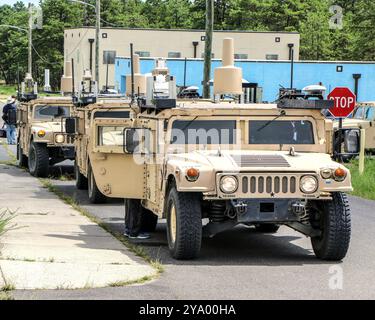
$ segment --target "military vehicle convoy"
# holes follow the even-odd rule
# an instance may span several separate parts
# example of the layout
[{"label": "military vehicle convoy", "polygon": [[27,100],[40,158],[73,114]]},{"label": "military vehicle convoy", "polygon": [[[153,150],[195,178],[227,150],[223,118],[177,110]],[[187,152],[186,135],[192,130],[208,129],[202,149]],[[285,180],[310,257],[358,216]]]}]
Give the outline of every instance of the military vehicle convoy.
[{"label": "military vehicle convoy", "polygon": [[23,167],[27,167],[32,175],[38,177],[44,177],[48,176],[49,170],[49,166],[63,161],[69,159],[74,159],[74,148],[72,138],[66,135],[61,119],[66,117],[70,117],[73,105],[71,98],[65,97],[44,97],[20,103],[17,110],[17,123],[18,133],[17,154],[18,164]]},{"label": "military vehicle convoy", "polygon": [[313,250],[318,258],[326,260],[340,260],[344,258],[349,247],[351,228],[349,203],[345,192],[352,191],[350,172],[342,165],[331,159],[332,150],[333,124],[322,115],[322,109],[333,107],[332,101],[318,100],[283,100],[278,104],[241,104],[235,101],[220,101],[220,95],[240,95],[242,91],[242,70],[233,66],[233,39],[226,39],[223,48],[223,67],[215,69],[214,89],[215,101],[176,100],[173,77],[165,75],[162,95],[157,87],[161,80],[154,75],[146,80],[146,95],[135,103],[125,106],[98,104],[79,109],[76,116],[66,120],[66,131],[75,138],[77,174],[77,187],[82,188],[88,184],[90,199],[98,203],[104,197],[125,198],[125,214],[141,210],[144,230],[151,231],[156,228],[157,220],[163,218],[167,219],[167,235],[170,252],[175,259],[192,259],[199,255],[203,236],[212,237],[218,233],[240,224],[253,227],[260,232],[277,232],[280,225],[286,225],[311,238]]}]

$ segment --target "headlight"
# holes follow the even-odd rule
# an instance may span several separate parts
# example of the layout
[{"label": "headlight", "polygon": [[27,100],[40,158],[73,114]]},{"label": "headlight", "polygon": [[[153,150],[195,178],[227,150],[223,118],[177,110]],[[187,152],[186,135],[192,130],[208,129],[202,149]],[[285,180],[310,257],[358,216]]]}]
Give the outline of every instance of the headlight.
[{"label": "headlight", "polygon": [[331,179],[332,177],[332,169],[328,168],[324,169],[323,168],[320,172],[323,179]]},{"label": "headlight", "polygon": [[305,176],[301,178],[300,183],[300,188],[302,192],[307,194],[311,194],[317,191],[318,187],[318,183],[317,179],[313,176]]},{"label": "headlight", "polygon": [[236,192],[238,187],[238,181],[236,177],[232,176],[224,176],[223,178],[222,176],[220,183],[220,187],[221,191],[228,194]]},{"label": "headlight", "polygon": [[60,134],[59,134],[55,136],[55,142],[60,144],[63,143],[64,143],[65,139],[64,135]]},{"label": "headlight", "polygon": [[37,134],[39,135],[37,136],[41,138],[45,137],[46,133],[44,130],[39,130]]}]

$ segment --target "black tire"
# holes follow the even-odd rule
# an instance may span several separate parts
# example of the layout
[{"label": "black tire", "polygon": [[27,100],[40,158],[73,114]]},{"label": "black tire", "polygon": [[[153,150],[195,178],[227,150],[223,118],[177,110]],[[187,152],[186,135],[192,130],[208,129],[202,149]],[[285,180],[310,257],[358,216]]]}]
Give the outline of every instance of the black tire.
[{"label": "black tire", "polygon": [[44,144],[36,143],[32,142],[30,145],[29,155],[28,160],[28,165],[31,176],[32,175],[36,177],[44,178],[48,176],[49,170],[49,153],[46,145]]},{"label": "black tire", "polygon": [[154,214],[149,210],[144,208],[141,204],[141,200],[137,199],[125,199],[125,222],[128,215],[137,214],[141,214],[140,227],[139,225],[140,232],[154,232],[156,228],[158,220],[158,216]]},{"label": "black tire", "polygon": [[275,224],[259,224],[254,226],[257,232],[264,233],[276,233],[279,229],[280,226]]},{"label": "black tire", "polygon": [[351,234],[351,215],[348,200],[346,194],[338,192],[332,194],[332,201],[324,201],[320,202],[321,212],[319,221],[318,221],[322,235],[318,237],[311,238],[311,240],[314,252],[317,258],[324,260],[335,261],[340,261],[345,257],[349,247]]},{"label": "black tire", "polygon": [[90,164],[89,163],[88,172],[88,196],[91,203],[96,204],[101,204],[106,202],[107,198],[106,196],[101,193],[97,186],[93,172]]},{"label": "black tire", "polygon": [[27,156],[23,154],[23,150],[20,144],[20,142],[18,142],[17,147],[17,165],[22,168],[28,168],[28,158]]},{"label": "black tire", "polygon": [[[195,193],[182,193],[177,191],[175,186],[172,186],[169,192],[166,205],[167,227],[167,233],[169,249],[173,258],[180,260],[194,259],[198,256],[201,248],[202,236],[202,217],[200,199],[199,195]],[[174,215],[175,220],[171,220]]]},{"label": "black tire", "polygon": [[88,180],[79,170],[79,168],[77,164],[77,161],[75,161],[74,167],[76,183],[76,188],[79,190],[87,190],[88,188]]}]

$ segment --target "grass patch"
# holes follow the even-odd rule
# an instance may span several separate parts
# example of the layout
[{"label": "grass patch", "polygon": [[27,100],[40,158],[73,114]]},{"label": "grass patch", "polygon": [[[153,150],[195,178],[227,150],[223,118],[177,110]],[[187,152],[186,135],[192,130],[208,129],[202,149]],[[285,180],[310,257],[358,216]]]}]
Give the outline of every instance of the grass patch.
[{"label": "grass patch", "polygon": [[140,279],[137,280],[123,281],[114,282],[109,284],[110,287],[120,287],[132,285],[137,284],[142,284],[146,282],[150,281],[154,279],[154,277],[150,276],[145,276]]},{"label": "grass patch", "polygon": [[63,174],[59,176],[56,179],[56,180],[61,181],[70,181],[74,180],[74,177],[71,175],[67,174]]},{"label": "grass patch", "polygon": [[2,292],[9,292],[14,290],[15,289],[14,285],[8,283],[4,285],[0,290]]},{"label": "grass patch", "polygon": [[0,292],[0,301],[10,300],[14,300],[14,298],[8,293],[10,292]]},{"label": "grass patch", "polygon": [[365,170],[362,176],[359,172],[359,161],[355,160],[350,163],[346,165],[351,172],[352,178],[352,182],[354,190],[351,194],[360,197],[372,200],[375,200],[375,190],[374,186],[375,176],[375,160],[368,157],[365,160]]},{"label": "grass patch", "polygon": [[99,219],[90,214],[88,211],[81,207],[79,205],[75,200],[65,194],[52,184],[50,180],[46,179],[40,179],[43,186],[45,188],[57,195],[63,202],[69,205],[74,209],[98,225],[106,231],[112,235],[129,249],[133,253],[137,256],[142,258],[152,266],[157,272],[156,276],[152,277],[147,277],[147,281],[143,278],[138,280],[131,284],[139,283],[143,283],[150,280],[154,279],[158,276],[164,271],[164,267],[158,259],[153,259],[149,256],[144,248],[140,246],[134,244],[128,241],[121,233],[115,232]]},{"label": "grass patch", "polygon": [[1,141],[0,145],[6,150],[7,154],[10,159],[11,160],[4,161],[0,161],[0,164],[11,165],[15,166],[17,163],[17,158],[16,156],[9,147],[4,141]]},{"label": "grass patch", "polygon": [[1,236],[5,233],[13,228],[15,226],[9,226],[11,220],[15,218],[15,214],[11,212],[8,210],[2,210],[4,211],[0,211],[0,236]]},{"label": "grass patch", "polygon": [[0,96],[7,96],[16,95],[17,87],[17,85],[0,85]]}]

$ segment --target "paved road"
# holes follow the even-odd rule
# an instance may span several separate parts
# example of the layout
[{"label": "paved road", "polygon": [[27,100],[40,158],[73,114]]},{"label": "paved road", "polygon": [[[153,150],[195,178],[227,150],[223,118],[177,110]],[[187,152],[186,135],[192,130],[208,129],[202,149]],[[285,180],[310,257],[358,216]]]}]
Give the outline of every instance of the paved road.
[{"label": "paved road", "polygon": [[[347,258],[341,263],[335,264],[319,261],[314,257],[309,239],[288,228],[284,227],[275,235],[256,234],[253,229],[241,227],[219,234],[213,239],[204,240],[200,259],[192,261],[175,261],[169,257],[164,223],[160,224],[152,239],[141,243],[152,257],[160,259],[165,266],[165,271],[158,280],[142,285],[114,288],[80,290],[32,291],[14,291],[13,297],[20,299],[196,299],[375,299],[375,251],[374,247],[375,221],[374,202],[351,197],[353,228],[351,247]],[[93,205],[88,202],[86,192],[76,190],[72,181],[54,181],[65,194],[72,196],[85,208],[108,224],[114,230],[121,231],[123,227],[123,205],[121,200],[113,200],[104,205]],[[70,166],[55,169],[55,171],[71,170]],[[4,152],[4,148],[0,148],[0,154]],[[342,273],[342,289],[340,289],[341,279]]]},{"label": "paved road", "polygon": [[[241,227],[225,232],[210,240],[204,240],[201,257],[194,261],[175,261],[169,257],[164,223],[160,224],[152,239],[141,243],[152,257],[160,259],[165,266],[165,273],[157,280],[146,285],[129,287],[71,291],[40,291],[36,292],[20,291],[14,294],[15,298],[93,299],[247,299],[375,299],[375,252],[373,244],[375,229],[374,210],[375,202],[351,197],[353,216],[353,237],[349,254],[343,263],[335,264],[319,261],[313,255],[309,239],[285,227],[275,235],[256,234],[253,229]],[[65,182],[55,181],[56,185],[67,194],[73,197],[85,208],[108,224],[114,230],[121,231],[123,227],[123,206],[121,201],[113,201],[104,205],[90,205],[86,193],[75,189],[74,182]],[[341,272],[343,276],[342,290],[331,289],[329,283],[335,283],[333,276],[340,276]]]}]

